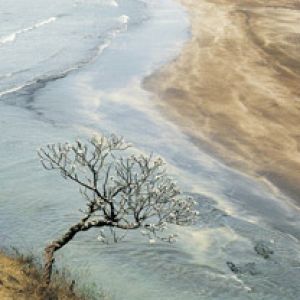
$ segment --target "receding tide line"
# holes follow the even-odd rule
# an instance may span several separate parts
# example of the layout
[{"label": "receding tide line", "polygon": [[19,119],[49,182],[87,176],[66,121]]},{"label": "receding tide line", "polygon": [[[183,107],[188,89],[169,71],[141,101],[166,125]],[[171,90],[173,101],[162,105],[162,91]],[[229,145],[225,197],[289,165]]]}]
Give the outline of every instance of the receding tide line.
[{"label": "receding tide line", "polygon": [[0,37],[0,45],[1,45],[14,42],[16,40],[17,36],[23,33],[36,29],[45,25],[56,21],[57,17],[51,17],[47,19],[39,22],[35,24],[32,26],[25,28],[19,30],[6,36]]}]

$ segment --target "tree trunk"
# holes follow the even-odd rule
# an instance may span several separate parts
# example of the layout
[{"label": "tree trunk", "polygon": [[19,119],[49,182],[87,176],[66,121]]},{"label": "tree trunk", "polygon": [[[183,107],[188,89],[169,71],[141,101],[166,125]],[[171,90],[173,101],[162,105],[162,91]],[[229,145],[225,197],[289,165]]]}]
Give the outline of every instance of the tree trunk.
[{"label": "tree trunk", "polygon": [[77,233],[81,231],[86,231],[93,227],[100,227],[108,225],[108,223],[103,221],[96,221],[98,222],[92,221],[86,222],[86,218],[84,218],[78,223],[70,227],[66,233],[58,239],[49,244],[45,249],[45,255],[44,259],[45,259],[43,274],[43,281],[46,285],[50,284],[53,266],[55,260],[54,255],[55,252],[60,249],[72,240]]},{"label": "tree trunk", "polygon": [[54,245],[50,244],[45,249],[45,254],[44,259],[45,261],[43,275],[43,282],[47,285],[49,285],[51,278],[53,266],[54,260],[55,262],[54,255],[55,250]]}]

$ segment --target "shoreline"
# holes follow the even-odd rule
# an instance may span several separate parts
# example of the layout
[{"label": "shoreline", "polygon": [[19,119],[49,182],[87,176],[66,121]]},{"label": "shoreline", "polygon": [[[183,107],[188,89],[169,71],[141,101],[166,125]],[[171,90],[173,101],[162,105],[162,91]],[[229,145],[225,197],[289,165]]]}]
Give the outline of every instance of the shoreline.
[{"label": "shoreline", "polygon": [[190,16],[192,36],[191,40],[187,42],[178,58],[143,80],[143,87],[154,94],[158,108],[188,135],[197,146],[221,159],[226,164],[261,180],[270,182],[282,192],[288,196],[299,206],[300,183],[300,131],[297,127],[300,116],[300,90],[298,86],[300,78],[300,22],[300,5],[293,1],[270,1],[267,6],[260,0],[251,1],[227,0],[205,0],[198,2],[191,0],[179,0]]}]

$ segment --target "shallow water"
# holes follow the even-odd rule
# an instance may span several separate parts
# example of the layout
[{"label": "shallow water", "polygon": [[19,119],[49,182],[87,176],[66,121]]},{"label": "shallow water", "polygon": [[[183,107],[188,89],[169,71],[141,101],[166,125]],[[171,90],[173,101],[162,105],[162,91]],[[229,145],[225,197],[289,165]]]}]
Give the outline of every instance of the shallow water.
[{"label": "shallow water", "polygon": [[[94,132],[108,133],[113,132],[123,136],[141,151],[158,153],[167,161],[170,173],[175,176],[184,190],[191,193],[199,203],[201,214],[198,224],[194,227],[172,228],[180,235],[176,245],[160,244],[151,245],[138,234],[127,235],[126,242],[105,246],[97,242],[97,230],[77,237],[75,241],[57,254],[59,264],[64,263],[82,281],[86,278],[107,290],[118,300],[163,299],[299,299],[300,289],[297,279],[300,275],[299,212],[283,195],[273,193],[258,182],[226,167],[194,146],[176,125],[165,120],[151,100],[151,95],[140,88],[142,78],[167,61],[175,57],[184,41],[188,38],[188,25],[186,17],[181,8],[171,1],[111,1],[52,1],[48,10],[42,1],[33,4],[31,13],[24,14],[24,3],[12,4],[0,0],[1,9],[0,54],[0,133],[0,246],[12,245],[40,254],[46,242],[56,237],[80,217],[78,209],[84,205],[74,185],[42,169],[36,157],[35,149],[41,144],[87,137]],[[227,260],[242,266],[248,263],[255,263],[255,274],[233,274],[226,265]],[[270,260],[265,260],[254,252],[255,243],[263,240],[275,251]]]}]

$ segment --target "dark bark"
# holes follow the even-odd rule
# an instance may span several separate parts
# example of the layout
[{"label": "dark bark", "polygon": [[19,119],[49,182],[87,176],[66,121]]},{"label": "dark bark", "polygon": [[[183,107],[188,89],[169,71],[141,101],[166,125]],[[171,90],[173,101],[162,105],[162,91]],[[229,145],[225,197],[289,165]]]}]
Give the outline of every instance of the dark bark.
[{"label": "dark bark", "polygon": [[78,223],[70,227],[67,232],[58,239],[49,244],[45,249],[45,256],[44,258],[45,260],[43,276],[43,280],[46,285],[49,285],[51,278],[53,266],[54,261],[55,261],[54,257],[54,253],[70,242],[75,236],[78,232],[85,231],[86,231],[93,227],[96,227],[111,226],[111,223],[103,221],[92,221],[86,222],[86,218],[84,218]]}]

